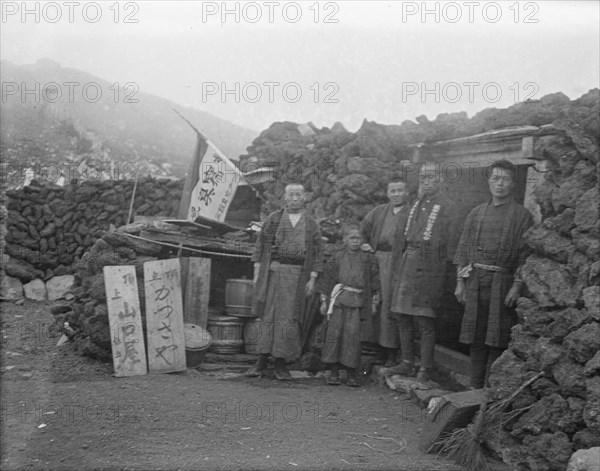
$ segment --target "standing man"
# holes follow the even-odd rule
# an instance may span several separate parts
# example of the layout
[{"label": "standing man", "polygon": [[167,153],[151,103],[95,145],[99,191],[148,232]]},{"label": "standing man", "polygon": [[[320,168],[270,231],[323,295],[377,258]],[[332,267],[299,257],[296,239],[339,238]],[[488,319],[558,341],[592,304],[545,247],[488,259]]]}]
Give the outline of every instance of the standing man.
[{"label": "standing man", "polygon": [[400,325],[400,340],[402,355],[401,364],[388,370],[390,374],[400,374],[413,377],[416,373],[414,363],[414,323],[418,323],[420,330],[421,365],[416,378],[425,382],[429,380],[434,358],[436,310],[442,297],[446,273],[453,273],[452,261],[456,230],[455,204],[442,189],[444,179],[438,163],[426,162],[421,165],[420,175],[419,198],[410,209],[404,231],[399,231],[394,242],[392,260],[392,282],[393,290],[390,310],[398,317]]},{"label": "standing man", "polygon": [[465,307],[461,329],[460,342],[470,345],[471,369],[471,387],[477,390],[485,386],[491,365],[509,345],[511,327],[518,321],[514,308],[523,284],[520,278],[520,270],[528,254],[523,238],[524,233],[534,222],[528,210],[513,200],[512,191],[515,185],[516,167],[506,159],[492,163],[488,170],[491,200],[474,208],[467,216],[456,254],[457,276],[456,297]]},{"label": "standing man", "polygon": [[390,367],[396,365],[396,356],[399,345],[399,328],[396,316],[390,315],[392,246],[395,234],[398,229],[403,230],[408,214],[408,207],[407,202],[408,194],[406,181],[399,177],[395,177],[388,184],[387,189],[388,203],[377,206],[367,214],[361,224],[362,233],[366,243],[362,250],[373,251],[378,261],[382,292],[382,298],[379,326],[373,326],[373,330],[379,330],[378,340],[385,353],[385,366]]},{"label": "standing man", "polygon": [[252,258],[254,265],[254,301],[257,315],[261,318],[260,336],[258,340],[259,360],[248,372],[248,376],[261,376],[267,366],[269,354],[274,357],[274,372],[277,379],[284,380],[292,379],[285,367],[285,359],[296,359],[300,353],[300,329],[306,305],[306,298],[313,294],[317,278],[323,267],[323,249],[320,231],[316,222],[304,212],[305,190],[301,184],[288,184],[285,189],[285,208],[274,212],[268,217],[258,238],[255,253]]}]

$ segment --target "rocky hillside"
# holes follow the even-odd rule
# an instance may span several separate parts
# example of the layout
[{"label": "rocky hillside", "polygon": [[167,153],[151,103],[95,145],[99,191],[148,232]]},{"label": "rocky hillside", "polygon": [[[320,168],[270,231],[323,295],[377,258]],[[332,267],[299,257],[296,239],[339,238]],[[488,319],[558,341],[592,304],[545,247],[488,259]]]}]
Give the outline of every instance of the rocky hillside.
[{"label": "rocky hillside", "polygon": [[[546,96],[539,100],[520,103],[506,109],[486,109],[469,119],[465,113],[443,114],[431,121],[424,116],[417,117],[416,122],[406,121],[399,125],[382,125],[365,120],[358,132],[350,133],[338,122],[331,128],[319,128],[288,122],[275,123],[254,140],[247,153],[240,158],[241,166],[249,170],[262,165],[276,165],[275,182],[262,185],[262,192],[268,203],[264,210],[269,211],[279,207],[285,185],[292,181],[302,182],[310,193],[310,209],[319,218],[361,219],[373,206],[385,201],[385,182],[393,172],[400,170],[403,161],[409,160],[415,144],[457,138],[512,126],[532,125],[539,126],[552,123],[561,130],[568,130],[569,139],[577,140],[579,145],[585,146],[585,140],[598,135],[598,114],[599,90],[594,89],[574,101],[561,93]],[[417,184],[414,180],[413,191]]]},{"label": "rocky hillside", "polygon": [[115,170],[120,178],[134,169],[157,176],[175,175],[180,178],[187,172],[196,137],[193,131],[172,109],[179,111],[231,158],[237,159],[258,133],[235,125],[204,112],[184,107],[136,89],[136,85],[120,83],[120,87],[82,71],[65,67],[46,59],[31,65],[18,66],[6,61],[1,62],[1,78],[3,85],[3,101],[0,113],[0,133],[3,173],[12,174],[27,167],[32,167],[38,180],[53,182],[61,169],[66,176],[82,170],[82,161],[95,170],[87,172],[87,179],[93,179],[102,170],[115,179]]}]

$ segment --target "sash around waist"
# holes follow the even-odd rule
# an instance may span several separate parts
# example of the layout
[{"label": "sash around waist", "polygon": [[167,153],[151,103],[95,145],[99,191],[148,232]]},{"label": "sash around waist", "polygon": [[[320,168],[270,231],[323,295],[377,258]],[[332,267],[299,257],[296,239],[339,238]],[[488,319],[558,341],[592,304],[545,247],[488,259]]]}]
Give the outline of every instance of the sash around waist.
[{"label": "sash around waist", "polygon": [[473,263],[473,267],[487,271],[496,272],[501,272],[505,273],[509,271],[505,268],[499,266],[483,264],[479,263]]},{"label": "sash around waist", "polygon": [[299,275],[302,270],[302,266],[295,264],[286,264],[276,261],[272,261],[269,266],[269,271],[284,271],[289,273],[293,273]]},{"label": "sash around waist", "polygon": [[304,263],[304,259],[293,258],[277,256],[273,256],[272,258],[272,262],[277,262],[281,264],[288,265],[295,265],[302,266]]}]

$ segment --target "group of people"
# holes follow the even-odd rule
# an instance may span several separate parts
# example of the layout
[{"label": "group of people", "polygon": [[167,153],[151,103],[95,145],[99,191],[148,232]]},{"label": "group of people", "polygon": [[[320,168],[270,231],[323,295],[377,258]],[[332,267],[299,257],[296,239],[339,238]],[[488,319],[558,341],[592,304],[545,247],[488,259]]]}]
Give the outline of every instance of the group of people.
[{"label": "group of people", "polygon": [[[528,253],[522,235],[533,223],[530,213],[512,197],[517,175],[517,168],[509,161],[501,160],[490,164],[487,174],[491,199],[469,211],[464,223],[459,218],[456,205],[444,189],[444,176],[435,162],[423,162],[420,169],[418,199],[409,205],[409,187],[403,178],[393,178],[387,185],[388,203],[375,207],[360,224],[344,225],[344,246],[325,262],[322,240],[318,224],[304,211],[305,191],[301,184],[286,185],[284,197],[286,206],[268,216],[259,235],[254,256],[254,297],[256,313],[261,319],[257,362],[248,372],[248,376],[261,376],[267,368],[269,357],[273,356],[275,377],[280,380],[291,380],[285,361],[299,357],[301,347],[299,328],[313,295],[318,295],[321,313],[327,320],[321,360],[330,366],[329,385],[340,385],[339,368],[347,369],[347,386],[358,386],[361,355],[361,341],[376,338],[382,350],[386,374],[416,376],[418,381],[429,382],[433,368],[436,333],[436,314],[445,307],[440,305],[448,276],[456,276],[455,297],[465,305],[459,341],[470,345],[471,369],[471,388],[485,387],[491,365],[508,345],[511,327],[516,323],[515,305],[523,285],[519,271]],[[416,369],[414,345],[416,327],[420,332],[420,366]]]}]

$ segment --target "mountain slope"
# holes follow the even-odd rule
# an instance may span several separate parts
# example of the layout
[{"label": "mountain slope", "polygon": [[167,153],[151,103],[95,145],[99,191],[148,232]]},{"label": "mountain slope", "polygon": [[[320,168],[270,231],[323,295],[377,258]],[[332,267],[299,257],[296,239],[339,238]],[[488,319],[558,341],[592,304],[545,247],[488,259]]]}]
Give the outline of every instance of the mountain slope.
[{"label": "mountain slope", "polygon": [[132,162],[141,170],[155,174],[183,176],[188,169],[195,143],[195,133],[172,109],[177,109],[227,155],[234,160],[243,153],[258,133],[231,123],[204,112],[180,106],[168,100],[135,90],[135,84],[119,89],[112,84],[80,70],[62,67],[51,60],[43,59],[34,64],[19,66],[6,61],[1,61],[0,74],[3,86],[0,114],[0,131],[2,158],[4,165],[39,166],[87,161],[88,165],[100,167],[104,170],[110,165]]}]

